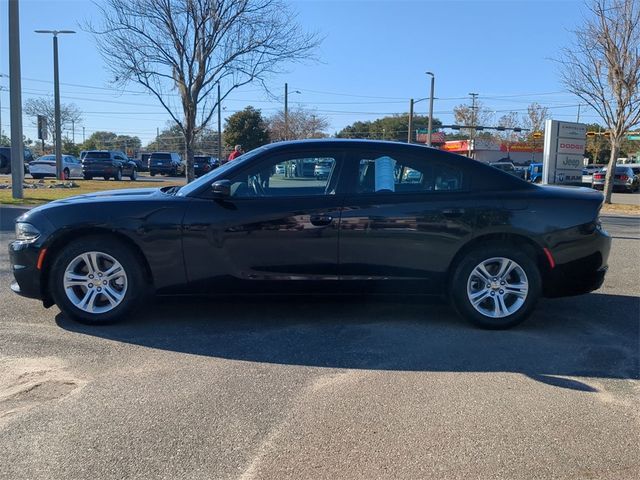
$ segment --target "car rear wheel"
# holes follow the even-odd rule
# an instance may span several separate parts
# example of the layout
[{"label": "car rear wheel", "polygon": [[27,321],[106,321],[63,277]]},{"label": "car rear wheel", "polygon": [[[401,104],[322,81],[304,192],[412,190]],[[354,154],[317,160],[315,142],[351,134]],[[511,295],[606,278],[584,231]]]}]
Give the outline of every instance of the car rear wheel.
[{"label": "car rear wheel", "polygon": [[50,283],[51,292],[55,302],[65,315],[81,322],[91,324],[106,324],[116,320],[132,310],[142,296],[140,292],[146,292],[142,266],[133,253],[127,246],[111,238],[93,236],[80,239],[70,244],[62,250],[55,260],[51,270]]},{"label": "car rear wheel", "polygon": [[121,181],[122,179],[122,170],[120,169],[118,169],[115,174],[114,179],[116,181]]},{"label": "car rear wheel", "polygon": [[541,279],[539,270],[535,262],[525,253],[511,246],[494,246],[475,249],[468,253],[456,267],[450,286],[450,298],[453,307],[462,317],[483,328],[494,329],[509,328],[522,322],[530,315],[541,294]]},{"label": "car rear wheel", "polygon": [[133,168],[130,177],[129,177],[131,181],[136,181],[137,179],[137,172],[136,168]]},{"label": "car rear wheel", "polygon": [[62,173],[62,180],[68,180],[70,177],[70,173],[69,169],[65,168]]},{"label": "car rear wheel", "polygon": [[156,174],[156,172],[154,171],[150,171],[150,176],[155,176]]},{"label": "car rear wheel", "polygon": [[33,179],[42,179],[44,176],[45,175],[37,174],[33,174],[31,175]]},{"label": "car rear wheel", "polygon": [[85,175],[87,174],[83,175],[84,179],[87,180],[92,180],[93,178],[93,176],[91,175]]}]

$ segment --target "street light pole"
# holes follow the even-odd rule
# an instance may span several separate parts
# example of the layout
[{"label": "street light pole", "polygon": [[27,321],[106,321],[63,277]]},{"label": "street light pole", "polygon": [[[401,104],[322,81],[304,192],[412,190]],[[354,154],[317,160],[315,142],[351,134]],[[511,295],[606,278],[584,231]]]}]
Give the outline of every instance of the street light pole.
[{"label": "street light pole", "polygon": [[59,180],[63,179],[62,156],[61,125],[60,100],[59,83],[58,50],[58,34],[72,34],[76,31],[68,30],[35,30],[35,33],[44,33],[53,35],[53,47],[54,69],[54,78],[55,126],[55,146],[56,168],[56,176]]},{"label": "street light pole", "polygon": [[410,100],[409,116],[408,123],[408,136],[407,143],[411,143],[412,141],[413,118],[414,104],[414,100],[412,97]]},{"label": "street light pole", "polygon": [[426,74],[431,76],[430,95],[429,120],[428,118],[427,146],[432,147],[432,134],[433,112],[434,90],[434,85],[435,77],[432,72],[426,72]]}]

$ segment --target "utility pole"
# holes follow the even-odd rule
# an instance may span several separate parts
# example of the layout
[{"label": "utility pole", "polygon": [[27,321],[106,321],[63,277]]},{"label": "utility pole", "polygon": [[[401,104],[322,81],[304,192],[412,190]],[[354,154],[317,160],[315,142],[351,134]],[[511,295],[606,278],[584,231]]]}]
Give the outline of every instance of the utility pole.
[{"label": "utility pole", "polygon": [[218,161],[220,165],[223,163],[222,152],[222,139],[221,116],[221,109],[222,111],[221,101],[220,84],[218,81],[217,90],[217,99],[218,113],[217,111],[218,117],[218,136],[217,140],[218,154]]},{"label": "utility pole", "polygon": [[430,95],[430,105],[429,112],[428,127],[427,140],[427,144],[430,148],[432,145],[432,134],[433,112],[434,88],[435,75],[431,72],[426,72],[426,74],[431,76]]},{"label": "utility pole", "polygon": [[54,87],[55,117],[55,146],[56,168],[56,178],[63,181],[62,154],[61,121],[60,104],[59,77],[58,46],[58,34],[74,34],[76,31],[68,30],[35,30],[36,33],[53,34],[53,48],[54,70]]},{"label": "utility pole", "polygon": [[472,145],[474,141],[476,124],[477,123],[476,110],[477,109],[476,104],[476,100],[479,94],[475,93],[468,93],[472,97],[471,116],[471,124],[472,122],[470,133],[470,138],[468,148],[468,154],[469,158],[473,158],[472,155]]},{"label": "utility pole", "polygon": [[23,199],[23,182],[24,174],[23,165],[24,161],[22,115],[21,85],[20,46],[19,19],[19,0],[9,0],[8,5],[9,51],[10,75],[10,107],[11,129],[11,157],[12,179],[12,195],[14,199]]},{"label": "utility pole", "polygon": [[82,127],[83,137],[83,145],[85,142],[85,126]]},{"label": "utility pole", "polygon": [[0,86],[0,136],[2,136],[2,94],[1,92],[6,90],[4,87]]},{"label": "utility pole", "polygon": [[407,143],[412,143],[413,118],[414,104],[414,100],[412,97],[410,100],[409,116],[408,123],[408,136]]},{"label": "utility pole", "polygon": [[579,123],[580,121],[580,110],[581,104],[578,104],[577,115],[576,123]]},{"label": "utility pole", "polygon": [[72,143],[75,147],[75,122],[76,121],[72,120]]},{"label": "utility pole", "polygon": [[284,119],[285,135],[284,133],[285,140],[288,140],[288,132],[289,134],[288,127],[288,83],[285,83],[284,107]]}]

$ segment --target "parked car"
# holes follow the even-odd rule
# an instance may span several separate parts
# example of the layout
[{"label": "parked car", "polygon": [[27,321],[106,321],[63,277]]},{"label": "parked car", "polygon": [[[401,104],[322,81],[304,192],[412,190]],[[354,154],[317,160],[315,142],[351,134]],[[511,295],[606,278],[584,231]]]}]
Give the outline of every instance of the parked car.
[{"label": "parked car", "polygon": [[142,162],[145,169],[145,170],[142,171],[149,171],[149,160],[151,156],[151,153],[141,153],[140,156],[140,158]]},{"label": "parked car", "polygon": [[[11,147],[0,147],[0,174],[11,174]],[[29,148],[24,147],[24,174],[29,173],[28,166],[30,162],[34,160],[32,152]]]},{"label": "parked car", "polygon": [[220,165],[218,158],[212,156],[200,155],[196,155],[194,158],[194,171],[196,178],[216,168]]},{"label": "parked car", "polygon": [[134,182],[137,178],[137,169],[136,164],[129,159],[123,152],[108,150],[93,150],[87,152],[82,162],[83,175],[85,180],[90,180],[96,177],[102,177],[106,180],[112,177],[117,181],[122,180],[123,176],[127,176]]},{"label": "parked car", "polygon": [[[56,177],[56,155],[43,155],[29,164],[29,172],[34,179],[38,179],[46,177]],[[81,162],[75,156],[69,155],[62,155],[62,160],[63,178],[68,179],[72,177],[83,177],[83,171]]]},{"label": "parked car", "polygon": [[488,165],[494,167],[519,178],[523,178],[524,175],[519,172],[515,167],[515,165],[511,162],[502,161],[498,162],[493,162]]},{"label": "parked car", "polygon": [[128,160],[134,163],[138,172],[144,171],[148,171],[148,168],[140,158],[134,158],[128,157]]},{"label": "parked car", "polygon": [[[626,191],[630,193],[637,191],[640,187],[640,178],[636,175],[631,167],[627,165],[616,165],[614,175],[614,181],[613,190],[619,190]],[[593,174],[593,181],[592,188],[599,190],[603,190],[604,188],[606,177],[607,167],[603,167],[599,172]]]},{"label": "parked car", "polygon": [[[16,220],[16,239],[9,246],[14,281],[11,288],[18,294],[42,300],[45,306],[57,304],[66,317],[97,325],[123,318],[150,293],[184,294],[292,292],[333,293],[391,292],[445,295],[459,314],[483,328],[507,328],[524,320],[532,311],[540,296],[554,297],[584,293],[600,288],[605,276],[611,240],[598,218],[604,195],[591,189],[537,186],[463,156],[416,145],[380,141],[327,139],[276,143],[258,148],[182,187],[108,191],[78,196],[36,207]],[[259,181],[261,173],[285,162],[293,163],[315,158],[332,159],[335,163],[330,176],[322,182]],[[421,182],[405,181],[404,175],[395,175],[396,168],[420,171]]]},{"label": "parked car", "polygon": [[603,167],[603,165],[590,164],[585,166],[582,170],[582,180],[581,178],[582,184],[591,186],[593,182],[593,174],[600,171]]},{"label": "parked car", "polygon": [[333,165],[333,160],[320,160],[315,164],[314,169],[314,174],[315,178],[319,179],[323,179],[328,178],[331,172]]},{"label": "parked car", "polygon": [[173,176],[181,176],[185,174],[185,165],[182,161],[180,155],[174,152],[155,152],[151,154],[149,161],[149,167],[150,175],[154,176],[157,174],[163,174]]},{"label": "parked car", "polygon": [[525,179],[532,183],[542,183],[543,177],[542,178],[543,168],[543,163],[531,163],[528,167],[526,172]]}]

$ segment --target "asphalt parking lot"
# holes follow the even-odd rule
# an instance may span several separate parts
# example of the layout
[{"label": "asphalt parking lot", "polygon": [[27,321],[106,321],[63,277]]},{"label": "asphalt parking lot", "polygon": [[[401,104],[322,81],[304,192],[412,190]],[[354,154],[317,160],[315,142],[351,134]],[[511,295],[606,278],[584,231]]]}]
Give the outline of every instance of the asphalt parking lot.
[{"label": "asphalt parking lot", "polygon": [[520,478],[627,479],[640,477],[640,217],[608,217],[602,220],[614,238],[608,276],[602,290],[585,296],[541,301],[533,317],[515,330],[492,332],[472,328],[439,301],[408,298],[223,298],[207,300],[161,300],[122,324],[98,328],[79,325],[63,318],[56,307],[46,310],[39,303],[12,295],[6,246],[12,234],[0,234],[0,479],[169,479],[432,478],[461,479]]}]

